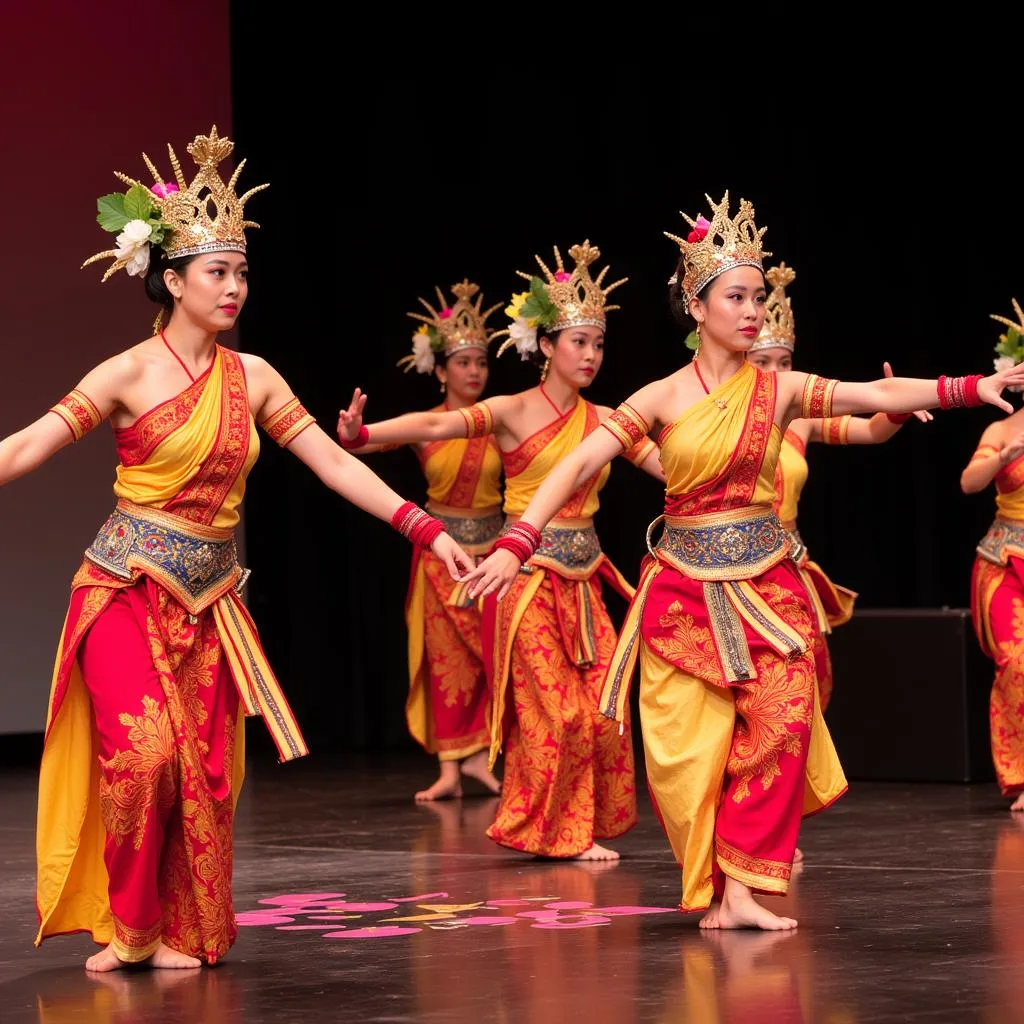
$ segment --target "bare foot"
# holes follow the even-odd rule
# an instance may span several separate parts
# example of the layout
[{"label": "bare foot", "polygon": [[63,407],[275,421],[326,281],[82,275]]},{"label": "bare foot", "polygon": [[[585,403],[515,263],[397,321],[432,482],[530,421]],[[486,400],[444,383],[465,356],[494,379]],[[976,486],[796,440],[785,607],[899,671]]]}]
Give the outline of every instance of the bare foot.
[{"label": "bare foot", "polygon": [[804,860],[804,855],[800,849],[801,848],[796,848],[794,852],[793,861],[792,860],[793,865],[802,864]]},{"label": "bare foot", "polygon": [[194,957],[172,950],[161,942],[154,953],[145,963],[149,966],[158,969],[192,969],[199,968],[203,965],[200,960]]},{"label": "bare foot", "polygon": [[591,847],[575,857],[569,859],[577,861],[616,861],[620,859],[620,854],[616,851],[601,846],[595,843]]},{"label": "bare foot", "polygon": [[[193,969],[203,966],[198,959],[175,951],[161,943],[151,957],[139,963],[157,969]],[[86,960],[86,970],[95,973],[104,973],[124,968],[126,963],[118,959],[111,945]]]},{"label": "bare foot", "polygon": [[1010,808],[1011,812],[1019,812],[1024,811],[1024,792],[1022,792],[1011,805]]},{"label": "bare foot", "polygon": [[723,899],[714,923],[705,924],[712,912],[701,922],[701,927],[716,928],[754,928],[768,931],[789,930],[796,928],[798,923],[795,919],[778,916],[756,902],[749,888],[731,877],[727,877]]},{"label": "bare foot", "polygon": [[480,751],[467,758],[461,765],[461,773],[478,781],[493,794],[501,794],[501,783],[487,767],[487,759],[485,751]]},{"label": "bare foot", "polygon": [[699,924],[700,929],[716,929],[720,928],[719,919],[720,906],[717,902],[713,902]]},{"label": "bare foot", "polygon": [[415,801],[420,802],[458,798],[462,796],[458,763],[454,761],[440,761],[440,776],[432,786],[415,794]]},{"label": "bare foot", "polygon": [[100,952],[95,954],[86,960],[85,969],[90,972],[99,973],[103,973],[117,970],[125,966],[124,962],[120,961],[113,952],[112,943]]}]

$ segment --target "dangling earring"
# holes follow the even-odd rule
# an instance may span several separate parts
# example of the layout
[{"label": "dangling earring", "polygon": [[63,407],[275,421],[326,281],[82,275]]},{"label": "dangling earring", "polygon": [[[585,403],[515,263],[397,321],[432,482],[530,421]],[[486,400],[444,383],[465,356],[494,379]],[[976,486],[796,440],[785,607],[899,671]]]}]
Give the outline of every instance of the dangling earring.
[{"label": "dangling earring", "polygon": [[701,329],[703,322],[701,321],[697,321],[695,332],[697,336],[697,347],[694,354],[694,359],[699,354],[702,342]]},{"label": "dangling earring", "polygon": [[159,333],[163,322],[164,314],[164,310],[162,306],[152,324],[153,336]]},{"label": "dangling earring", "polygon": [[442,394],[446,394],[446,380],[441,379],[440,384],[440,390]]},{"label": "dangling earring", "polygon": [[551,358],[547,356],[541,370],[541,383],[545,382],[550,372]]}]

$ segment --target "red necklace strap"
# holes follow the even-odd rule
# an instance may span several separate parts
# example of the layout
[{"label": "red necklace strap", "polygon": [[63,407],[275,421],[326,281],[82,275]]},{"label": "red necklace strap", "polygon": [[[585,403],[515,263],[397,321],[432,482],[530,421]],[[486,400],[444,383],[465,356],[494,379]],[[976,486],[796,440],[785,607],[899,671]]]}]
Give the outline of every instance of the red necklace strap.
[{"label": "red necklace strap", "polygon": [[166,338],[165,331],[161,328],[160,335],[164,343],[167,348],[180,364],[192,383],[194,383],[195,379],[182,359],[174,350]]},{"label": "red necklace strap", "polygon": [[710,391],[704,380],[698,365],[696,358],[692,359],[692,365],[694,366],[697,377],[706,394],[710,395]]},{"label": "red necklace strap", "polygon": [[561,411],[546,392],[542,383],[539,384],[539,390],[557,414],[559,418],[561,418],[568,414]]}]

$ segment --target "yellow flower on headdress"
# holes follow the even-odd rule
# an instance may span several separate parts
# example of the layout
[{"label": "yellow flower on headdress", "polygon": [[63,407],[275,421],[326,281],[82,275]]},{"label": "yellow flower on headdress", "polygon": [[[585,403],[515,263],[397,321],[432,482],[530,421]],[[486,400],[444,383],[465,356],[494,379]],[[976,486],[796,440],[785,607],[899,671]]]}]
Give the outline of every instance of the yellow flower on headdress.
[{"label": "yellow flower on headdress", "polygon": [[429,333],[428,328],[426,324],[421,324],[415,332],[415,335],[428,335]]},{"label": "yellow flower on headdress", "polygon": [[513,294],[511,304],[505,308],[505,313],[510,319],[515,320],[519,318],[523,306],[530,295],[529,291],[521,293]]}]

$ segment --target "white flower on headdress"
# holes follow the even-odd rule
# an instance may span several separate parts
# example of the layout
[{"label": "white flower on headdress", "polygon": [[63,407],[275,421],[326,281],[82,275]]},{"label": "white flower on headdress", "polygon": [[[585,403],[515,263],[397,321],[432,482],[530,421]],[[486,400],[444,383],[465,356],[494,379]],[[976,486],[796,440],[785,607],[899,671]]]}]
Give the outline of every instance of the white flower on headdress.
[{"label": "white flower on headdress", "polygon": [[128,222],[116,238],[117,245],[116,256],[126,260],[125,269],[130,276],[139,276],[146,273],[150,264],[150,239],[152,232],[152,226],[141,219],[135,219]]},{"label": "white flower on headdress", "polygon": [[994,360],[994,368],[997,373],[1006,370],[1012,369],[1017,363],[1013,357],[1004,355],[999,357]]},{"label": "white flower on headdress", "polygon": [[509,330],[510,337],[520,355],[522,360],[527,360],[530,354],[538,350],[538,336],[536,328],[525,318],[517,316]]},{"label": "white flower on headdress", "polygon": [[412,364],[419,373],[429,373],[433,371],[435,364],[435,358],[429,335],[425,329],[417,332],[413,335],[413,340]]}]

